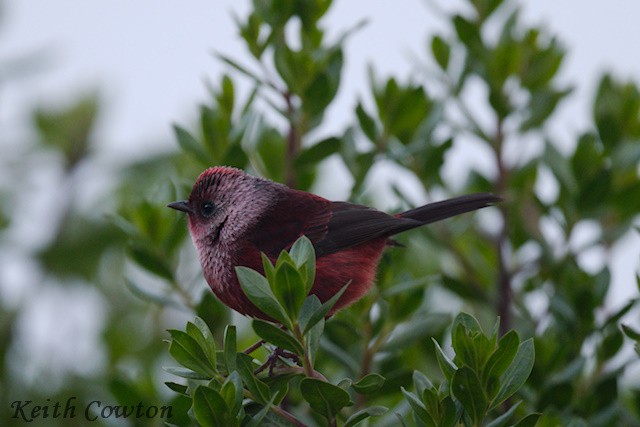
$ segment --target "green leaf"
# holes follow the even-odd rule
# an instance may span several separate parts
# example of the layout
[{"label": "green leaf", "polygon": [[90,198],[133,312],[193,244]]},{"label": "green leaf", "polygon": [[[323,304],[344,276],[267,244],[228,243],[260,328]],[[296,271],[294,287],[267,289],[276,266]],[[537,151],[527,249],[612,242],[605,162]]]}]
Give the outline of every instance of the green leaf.
[{"label": "green leaf", "polygon": [[224,426],[234,421],[228,412],[228,408],[224,400],[217,391],[209,387],[203,386],[198,386],[195,391],[193,397],[193,411],[197,422],[203,426]]},{"label": "green leaf", "polygon": [[606,361],[614,357],[618,352],[621,348],[624,342],[624,338],[623,334],[619,329],[611,327],[606,329],[603,333],[602,340],[597,349],[597,355],[599,360],[604,363]]},{"label": "green leaf", "polygon": [[96,94],[91,93],[82,97],[71,106],[60,110],[39,108],[34,114],[34,121],[42,143],[50,146],[61,152],[64,156],[66,169],[71,170],[88,154],[91,143],[91,134],[98,115],[100,102]]},{"label": "green leaf", "polygon": [[596,125],[602,141],[607,151],[612,150],[625,138],[637,138],[640,127],[638,116],[640,109],[640,92],[634,83],[624,83],[615,81],[610,75],[605,75],[601,80],[597,92],[593,109],[593,113]]},{"label": "green leaf", "polygon": [[408,346],[425,339],[426,337],[435,335],[445,328],[447,324],[450,320],[449,316],[439,313],[430,313],[420,316],[413,316],[410,321],[402,325],[402,328],[397,328],[381,349],[385,351],[389,351],[402,350]]},{"label": "green leaf", "polygon": [[194,338],[207,357],[207,358],[215,370],[216,364],[216,345],[212,334],[207,324],[203,320],[196,316],[194,323],[188,322],[187,324],[186,331],[188,335]]},{"label": "green leaf", "polygon": [[312,294],[306,297],[301,308],[300,313],[298,317],[298,322],[300,327],[302,331],[305,331],[307,325],[311,319],[312,316],[322,305],[320,301],[317,296]]},{"label": "green leaf", "polygon": [[535,427],[541,415],[540,413],[532,413],[524,417],[513,426],[515,427]]},{"label": "green leaf", "polygon": [[376,124],[374,120],[364,109],[363,105],[359,102],[356,108],[356,113],[360,127],[369,140],[374,143],[377,143],[379,136],[379,132]]},{"label": "green leaf", "polygon": [[[226,381],[220,388],[219,390],[219,394],[223,399],[229,409],[235,405],[235,398],[236,392],[234,383]],[[233,371],[236,373],[237,375],[237,371]]]},{"label": "green leaf", "polygon": [[614,325],[618,324],[619,320],[627,314],[640,300],[637,298],[633,298],[624,305],[618,309],[615,313],[610,314],[603,325],[603,328],[610,325]]},{"label": "green leaf", "polygon": [[402,427],[408,427],[404,419],[400,414],[401,413],[395,412],[394,414],[397,419],[398,424]]},{"label": "green leaf", "polygon": [[206,160],[208,157],[202,145],[187,131],[183,128],[175,124],[173,127],[178,143],[182,150],[192,155],[196,159],[203,163],[207,163]]},{"label": "green leaf", "polygon": [[184,378],[198,380],[210,380],[211,376],[200,374],[189,369],[185,369],[181,367],[163,367],[163,370],[170,374]]},{"label": "green leaf", "polygon": [[295,266],[286,261],[277,265],[276,270],[275,281],[273,284],[273,293],[285,310],[289,319],[296,319],[306,296],[306,289],[305,280]]},{"label": "green leaf", "polygon": [[444,287],[454,293],[467,300],[482,302],[488,302],[487,295],[480,289],[474,287],[470,287],[468,283],[445,274],[441,277],[441,282]]},{"label": "green leaf", "polygon": [[131,257],[139,266],[152,273],[171,282],[174,281],[174,275],[172,270],[168,265],[165,258],[153,252],[145,247],[137,245],[133,245],[129,247],[129,253]]},{"label": "green leaf", "polygon": [[517,331],[511,330],[502,337],[498,343],[498,346],[489,358],[483,369],[482,379],[488,392],[491,389],[497,391],[497,389],[492,387],[497,386],[497,382],[500,377],[511,364],[518,350],[520,341]]},{"label": "green leaf", "polygon": [[263,264],[263,268],[265,272],[265,276],[270,284],[275,282],[275,268],[268,257],[263,253],[261,253],[262,262]]},{"label": "green leaf", "polygon": [[455,335],[459,332],[458,325],[462,325],[464,327],[464,331],[468,331],[470,333],[478,334],[482,334],[483,332],[477,320],[472,316],[466,313],[462,312],[455,317],[452,329],[452,341],[457,337]]},{"label": "green leaf", "polygon": [[245,67],[241,65],[236,61],[225,55],[219,53],[215,53],[215,56],[222,61],[237,71],[246,76],[257,83],[261,84],[262,82],[261,78],[254,73],[250,71]]},{"label": "green leaf", "polygon": [[353,381],[349,378],[344,378],[338,382],[337,386],[345,390],[347,390],[353,385]]},{"label": "green leaf", "polygon": [[482,41],[479,25],[466,19],[459,15],[456,15],[453,19],[455,30],[461,42],[466,46],[471,57],[476,58],[481,57],[485,52],[485,48]]},{"label": "green leaf", "polygon": [[441,419],[441,404],[439,400],[438,391],[433,386],[429,388],[423,389],[422,393],[419,393],[418,396],[422,396],[422,401],[427,411],[435,421]]},{"label": "green leaf", "polygon": [[436,427],[437,423],[427,411],[424,405],[414,394],[409,392],[403,387],[401,387],[401,390],[414,412],[417,418],[421,421],[428,427]]},{"label": "green leaf", "polygon": [[489,423],[486,427],[505,427],[508,425],[509,421],[516,411],[522,402],[518,402],[513,405],[511,405],[509,409],[501,415]]},{"label": "green leaf", "polygon": [[361,394],[370,394],[374,393],[380,389],[383,385],[385,381],[384,377],[376,373],[371,373],[362,378],[358,381],[352,385],[355,391]]},{"label": "green leaf", "polygon": [[323,51],[322,59],[314,64],[315,71],[319,71],[300,95],[303,100],[303,110],[310,118],[310,127],[313,128],[319,124],[326,109],[334,99],[339,86],[343,61],[343,57],[342,50],[338,47],[334,47]]},{"label": "green leaf", "polygon": [[284,309],[275,296],[269,285],[267,279],[252,269],[245,267],[235,267],[239,282],[244,292],[250,301],[258,308],[266,314],[285,325],[292,330],[292,324]]},{"label": "green leaf", "polygon": [[473,6],[475,7],[480,21],[483,22],[503,3],[503,0],[473,0]]},{"label": "green leaf", "polygon": [[535,359],[533,339],[530,338],[520,344],[514,360],[501,377],[500,382],[500,388],[496,396],[492,402],[491,407],[495,407],[511,396],[522,387],[531,373]]},{"label": "green leaf", "polygon": [[313,245],[307,237],[303,235],[293,245],[290,251],[290,255],[295,264],[299,268],[306,266],[306,286],[304,296],[308,295],[313,285],[315,278],[315,262],[316,264],[315,251]]},{"label": "green leaf", "polygon": [[457,367],[453,361],[447,356],[446,356],[444,352],[437,341],[433,337],[432,340],[434,343],[436,351],[436,356],[439,366],[447,381],[451,382],[454,374],[457,369]]},{"label": "green leaf", "polygon": [[175,360],[185,367],[190,369],[208,378],[212,378],[216,372],[209,361],[206,355],[196,340],[183,331],[175,330],[169,330],[172,339],[169,348],[169,352]]},{"label": "green leaf", "polygon": [[550,41],[546,47],[542,47],[536,39],[539,33],[531,32],[529,34],[534,36],[527,38],[531,41],[528,50],[529,54],[527,60],[521,72],[521,81],[523,86],[527,88],[532,92],[552,86],[551,81],[556,75],[560,67],[564,57],[564,52],[555,38]]},{"label": "green leaf", "polygon": [[455,371],[451,384],[451,388],[454,395],[460,402],[464,408],[466,412],[471,418],[473,425],[477,425],[484,417],[487,410],[487,400],[481,383],[477,375],[471,368],[464,366]]},{"label": "green leaf", "polygon": [[293,259],[290,253],[285,250],[282,250],[279,255],[277,261],[276,259],[275,267],[276,269],[285,263],[287,263],[295,266],[297,264],[296,263]]},{"label": "green leaf", "polygon": [[458,419],[458,410],[456,404],[453,400],[451,396],[446,396],[441,402],[441,408],[442,406],[441,414],[440,423],[439,427],[454,427]]},{"label": "green leaf", "polygon": [[344,425],[344,427],[352,427],[356,425],[360,422],[372,416],[381,416],[385,414],[388,410],[388,408],[381,406],[372,406],[360,410],[351,415],[347,420]]},{"label": "green leaf", "polygon": [[298,168],[307,168],[315,165],[330,156],[338,152],[341,147],[341,140],[335,137],[330,137],[319,142],[307,148],[303,149],[295,160],[295,166]]},{"label": "green leaf", "polygon": [[233,113],[235,101],[235,92],[232,79],[226,74],[222,76],[221,84],[221,88],[220,93],[216,95],[216,99],[220,108],[224,110],[228,117],[231,117]]},{"label": "green leaf", "polygon": [[452,345],[456,355],[455,360],[459,366],[467,366],[473,369],[474,371],[480,369],[481,363],[481,357],[478,346],[475,345],[474,338],[482,336],[481,334],[469,331],[462,324],[454,322],[454,328],[452,331]]},{"label": "green leaf", "polygon": [[483,361],[489,357],[488,351],[492,350],[489,339],[483,332],[477,320],[472,316],[466,313],[459,313],[454,320],[452,328],[452,346],[456,353],[456,359],[460,359],[472,368],[478,368]]},{"label": "green leaf", "polygon": [[308,377],[301,380],[300,385],[300,390],[304,399],[309,403],[312,409],[326,417],[329,421],[334,420],[339,411],[346,406],[351,404],[350,395],[340,387],[318,379]]},{"label": "green leaf", "polygon": [[313,327],[309,328],[305,335],[306,339],[306,349],[310,359],[314,364],[317,351],[320,345],[320,340],[324,331],[325,321],[322,317]]},{"label": "green leaf", "polygon": [[182,308],[181,304],[176,301],[169,296],[161,293],[157,294],[151,292],[147,290],[125,277],[124,280],[124,284],[132,294],[144,301],[152,302],[161,306],[170,306],[178,309]]},{"label": "green leaf", "polygon": [[187,394],[188,388],[186,385],[180,384],[173,382],[165,382],[164,384],[170,389],[175,392],[185,396],[190,397],[188,393]]},{"label": "green leaf", "polygon": [[626,324],[622,324],[620,325],[622,329],[622,330],[627,337],[636,341],[640,342],[640,334],[637,330],[630,326]]},{"label": "green leaf", "polygon": [[226,325],[224,333],[224,357],[227,370],[230,373],[236,370],[236,358],[237,350],[236,327],[233,325]]},{"label": "green leaf", "polygon": [[505,82],[511,75],[515,74],[522,68],[523,48],[521,44],[513,40],[506,40],[499,43],[491,52],[491,56],[488,62],[488,75],[491,85],[496,90],[500,90],[503,86]]},{"label": "green leaf", "polygon": [[415,390],[417,395],[419,396],[423,394],[424,390],[434,388],[432,383],[421,371],[414,370],[412,377]]},{"label": "green leaf", "polygon": [[275,45],[274,54],[274,64],[277,72],[291,92],[298,95],[302,93],[304,84],[308,79],[311,72],[309,63],[303,64],[303,58],[295,54],[283,40]]},{"label": "green leaf", "polygon": [[529,102],[528,115],[520,127],[520,132],[525,132],[529,130],[537,128],[543,125],[556,108],[559,102],[571,93],[571,89],[560,90],[562,91],[547,89],[540,89],[533,92]]},{"label": "green leaf", "polygon": [[575,194],[578,189],[578,185],[576,181],[576,177],[571,172],[571,166],[565,155],[564,155],[557,149],[553,143],[547,141],[542,160],[545,166],[547,166],[558,181],[559,184],[564,193],[571,195]]},{"label": "green leaf", "polygon": [[303,329],[303,334],[307,334],[307,332],[319,322],[324,319],[329,312],[338,301],[342,295],[346,290],[350,283],[348,283],[340,289],[337,293],[324,303],[311,315],[305,325],[300,324]]},{"label": "green leaf", "polygon": [[273,404],[273,399],[267,403],[260,411],[258,411],[244,427],[258,427],[262,425],[278,425],[274,424],[263,423],[264,418],[268,415],[271,408]]},{"label": "green leaf", "polygon": [[444,39],[438,35],[437,35],[432,38],[431,45],[431,49],[434,57],[438,65],[444,70],[446,70],[448,66],[450,54],[450,47],[448,43],[444,41]]},{"label": "green leaf", "polygon": [[237,371],[240,375],[244,383],[256,402],[261,404],[265,404],[270,401],[270,394],[269,387],[262,381],[255,377],[254,372],[255,367],[250,356],[243,353],[236,353],[236,359]]},{"label": "green leaf", "polygon": [[227,405],[230,409],[230,413],[234,416],[237,415],[242,406],[244,389],[241,377],[237,371],[233,371],[227,378],[221,387],[220,394],[224,399]]},{"label": "green leaf", "polygon": [[304,350],[301,344],[293,336],[272,324],[259,319],[254,319],[252,325],[254,330],[259,337],[272,344],[278,347],[292,352],[298,355],[304,355]]}]

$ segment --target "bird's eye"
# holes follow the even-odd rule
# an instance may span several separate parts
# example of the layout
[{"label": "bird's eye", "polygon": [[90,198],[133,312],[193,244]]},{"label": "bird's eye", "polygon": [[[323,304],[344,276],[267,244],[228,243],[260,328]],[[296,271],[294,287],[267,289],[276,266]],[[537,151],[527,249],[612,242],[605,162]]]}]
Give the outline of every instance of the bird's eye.
[{"label": "bird's eye", "polygon": [[216,210],[216,206],[213,202],[209,201],[202,203],[200,211],[203,217],[209,217],[213,215]]}]

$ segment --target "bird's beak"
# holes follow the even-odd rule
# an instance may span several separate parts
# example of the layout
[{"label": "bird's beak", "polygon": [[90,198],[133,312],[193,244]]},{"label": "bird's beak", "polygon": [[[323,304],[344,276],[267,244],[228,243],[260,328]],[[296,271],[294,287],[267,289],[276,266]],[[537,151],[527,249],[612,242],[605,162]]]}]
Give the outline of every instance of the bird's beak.
[{"label": "bird's beak", "polygon": [[168,203],[167,207],[184,212],[185,212],[189,214],[195,213],[191,207],[188,202],[189,201],[174,201],[176,202]]}]

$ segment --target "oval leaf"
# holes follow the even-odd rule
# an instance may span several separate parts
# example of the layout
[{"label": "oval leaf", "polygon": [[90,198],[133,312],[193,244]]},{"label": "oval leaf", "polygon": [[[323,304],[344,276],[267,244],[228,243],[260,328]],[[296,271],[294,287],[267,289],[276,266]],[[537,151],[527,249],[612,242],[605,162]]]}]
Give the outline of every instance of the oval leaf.
[{"label": "oval leaf", "polygon": [[280,304],[269,286],[267,279],[252,269],[245,267],[235,267],[239,282],[244,292],[250,301],[259,309],[274,319],[286,325],[291,329],[291,322],[284,309]]},{"label": "oval leaf", "polygon": [[303,355],[304,351],[302,345],[292,336],[286,332],[270,323],[258,319],[254,319],[252,325],[254,330],[259,337],[272,344],[278,347],[296,353],[294,354]]},{"label": "oval leaf", "polygon": [[514,360],[501,377],[500,380],[500,388],[490,407],[495,407],[514,394],[525,382],[529,376],[532,370],[535,358],[535,353],[533,339],[531,338],[520,344]]},{"label": "oval leaf", "polygon": [[234,325],[227,325],[225,329],[224,336],[224,351],[223,351],[225,363],[227,368],[227,371],[231,373],[236,370],[236,358],[237,348],[236,329]]},{"label": "oval leaf", "polygon": [[474,425],[478,425],[480,421],[484,418],[487,408],[487,400],[483,389],[479,379],[475,372],[467,366],[463,366],[457,370],[453,376],[451,385],[453,394],[460,402],[469,416],[470,416]]},{"label": "oval leaf", "polygon": [[273,290],[274,294],[287,313],[290,319],[295,319],[297,318],[306,295],[306,289],[305,280],[296,268],[296,267],[288,262],[284,262],[276,268],[275,281],[273,285]]},{"label": "oval leaf", "polygon": [[381,406],[374,406],[365,408],[352,414],[347,420],[344,425],[344,427],[352,427],[369,417],[374,416],[380,416],[385,414],[388,410],[388,408]]},{"label": "oval leaf", "polygon": [[199,345],[196,340],[183,331],[175,330],[169,330],[172,339],[169,347],[169,351],[173,358],[183,366],[211,379],[216,374],[215,370],[209,361],[206,355]]},{"label": "oval leaf", "polygon": [[401,387],[401,391],[409,403],[415,414],[416,418],[424,423],[428,427],[436,427],[437,425],[435,421],[432,417],[427,411],[423,403],[414,394],[409,392],[403,387]]},{"label": "oval leaf", "polygon": [[379,390],[383,385],[385,381],[384,377],[376,373],[372,373],[364,377],[357,382],[352,385],[355,391],[361,394],[370,394],[375,392]]},{"label": "oval leaf", "polygon": [[489,358],[483,369],[483,380],[486,385],[492,384],[495,381],[502,375],[512,362],[518,350],[520,340],[516,331],[511,330],[500,339],[497,347]]},{"label": "oval leaf", "polygon": [[233,421],[228,411],[227,405],[222,397],[216,390],[205,386],[198,386],[194,393],[193,400],[193,411],[196,419],[200,425],[217,426],[225,425]]},{"label": "oval leaf", "polygon": [[323,415],[329,420],[333,420],[338,412],[344,407],[351,404],[350,397],[348,393],[340,387],[321,380],[307,377],[300,382],[300,390],[304,399],[308,402],[313,410]]}]

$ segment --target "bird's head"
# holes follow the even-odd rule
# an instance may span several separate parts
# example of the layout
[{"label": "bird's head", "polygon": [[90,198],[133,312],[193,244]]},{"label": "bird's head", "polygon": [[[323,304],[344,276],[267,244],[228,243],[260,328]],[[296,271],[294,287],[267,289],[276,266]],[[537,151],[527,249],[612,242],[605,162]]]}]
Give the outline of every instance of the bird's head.
[{"label": "bird's head", "polygon": [[187,200],[168,203],[168,207],[187,213],[188,217],[191,236],[197,247],[214,245],[223,240],[228,241],[237,239],[242,232],[254,224],[257,220],[272,203],[274,190],[281,187],[269,181],[248,175],[244,171],[229,167],[213,167],[202,172],[196,181]]}]

